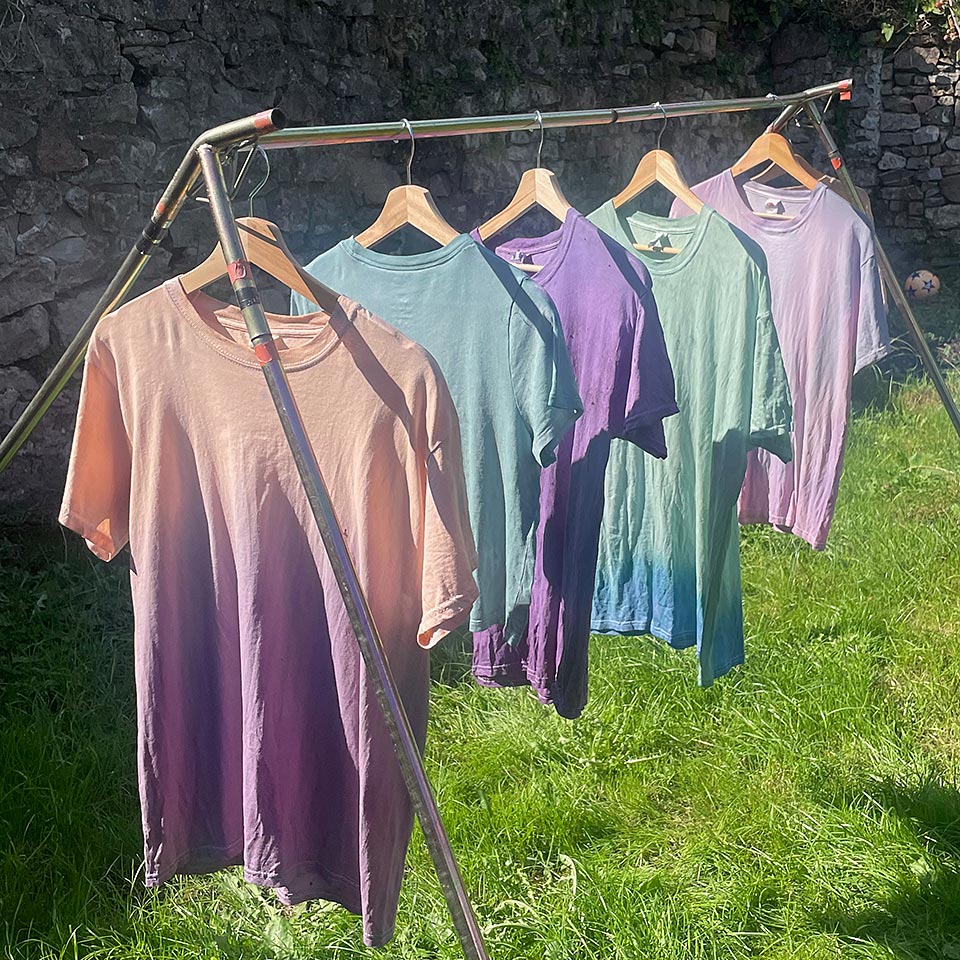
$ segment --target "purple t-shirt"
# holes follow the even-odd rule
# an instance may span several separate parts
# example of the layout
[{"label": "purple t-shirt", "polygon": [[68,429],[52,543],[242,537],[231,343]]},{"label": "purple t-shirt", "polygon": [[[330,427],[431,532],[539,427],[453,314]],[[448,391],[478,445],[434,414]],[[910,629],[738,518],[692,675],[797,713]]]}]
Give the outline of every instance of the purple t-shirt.
[{"label": "purple t-shirt", "polygon": [[[729,169],[693,188],[694,193],[759,244],[767,258],[773,314],[794,407],[793,460],[786,464],[762,448],[750,452],[739,505],[740,523],[768,523],[799,536],[818,549],[825,548],[840,484],[853,374],[889,353],[890,345],[871,228],[848,202],[821,183],[813,191],[777,188],[749,181],[739,188]],[[671,210],[671,217],[687,216],[689,208],[677,199]],[[762,217],[763,212],[786,214],[788,219]]]},{"label": "purple t-shirt", "polygon": [[643,264],[572,208],[559,230],[539,238],[515,239],[495,248],[498,255],[514,263],[540,264],[542,268],[531,276],[555,302],[585,411],[560,444],[556,462],[541,472],[540,510],[528,632],[517,645],[507,644],[501,627],[474,633],[473,676],[487,686],[531,685],[544,703],[552,702],[562,716],[578,717],[586,701],[587,650],[603,500],[604,478],[612,436],[631,440],[658,459],[667,456],[662,419],[677,413],[673,377],[647,271]]}]

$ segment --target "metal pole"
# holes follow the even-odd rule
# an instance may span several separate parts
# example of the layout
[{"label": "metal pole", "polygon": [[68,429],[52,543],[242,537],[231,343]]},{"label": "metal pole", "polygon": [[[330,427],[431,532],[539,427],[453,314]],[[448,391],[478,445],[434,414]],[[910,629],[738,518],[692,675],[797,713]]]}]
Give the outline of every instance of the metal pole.
[{"label": "metal pole", "polygon": [[[199,175],[196,150],[202,139],[198,138],[184,157],[173,177],[164,191],[140,237],[128,253],[104,292],[54,367],[9,432],[0,442],[0,472],[6,467],[71,377],[84,356],[89,339],[100,318],[122,303],[139,274],[166,234]],[[281,127],[285,122],[282,110],[272,109],[213,128],[203,135],[203,141],[221,145],[230,145]]]},{"label": "metal pole", "polygon": [[[706,101],[696,101],[574,111],[523,114],[426,120],[411,122],[412,131],[417,140],[533,129],[539,129],[541,117],[544,128],[556,128],[614,124],[676,117],[769,110],[785,104],[799,110],[807,100],[843,93],[852,87],[852,80],[845,79],[803,91],[774,98],[762,97]],[[266,149],[281,149],[297,147],[387,141],[410,136],[405,124],[399,121],[333,126],[293,127],[262,136],[257,142]]]},{"label": "metal pole", "polygon": [[838,95],[841,100],[851,98],[853,86],[853,79],[846,79],[818,88],[812,88],[806,92],[809,96],[800,100],[788,97],[782,97],[772,94],[766,96],[777,104],[784,104],[783,109],[776,119],[767,127],[767,132],[780,132],[788,123],[805,105],[810,99],[818,99],[824,95]]},{"label": "metal pole", "polygon": [[414,809],[418,817],[464,952],[468,960],[488,960],[485,946],[446,833],[421,756],[370,611],[355,570],[308,435],[301,418],[261,304],[259,294],[234,221],[219,156],[215,148],[204,143],[197,150],[213,218],[226,262],[230,265],[230,278],[256,355],[262,369],[352,625],[395,750]]},{"label": "metal pole", "polygon": [[[875,235],[875,250],[879,266],[890,293],[904,319],[922,363],[933,383],[955,430],[960,438],[960,412],[898,279],[879,239]],[[846,188],[852,204],[862,213],[866,211],[837,145],[828,129],[816,104],[811,101],[804,104],[804,108],[815,126],[834,169]]]}]

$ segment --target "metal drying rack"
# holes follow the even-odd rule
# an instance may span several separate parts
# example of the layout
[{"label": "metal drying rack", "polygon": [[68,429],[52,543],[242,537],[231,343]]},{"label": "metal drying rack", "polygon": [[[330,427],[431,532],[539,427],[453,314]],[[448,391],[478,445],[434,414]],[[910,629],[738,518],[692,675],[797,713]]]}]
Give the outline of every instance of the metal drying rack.
[{"label": "metal drying rack", "polygon": [[[202,177],[215,227],[229,268],[232,286],[310,505],[369,674],[464,953],[467,960],[487,960],[487,951],[436,803],[435,797],[371,614],[265,316],[258,289],[242,247],[223,170],[224,159],[242,152],[395,140],[406,135],[420,139],[538,129],[618,124],[664,118],[779,109],[779,115],[766,129],[779,132],[800,110],[806,113],[818,133],[835,170],[857,208],[866,212],[816,101],[826,98],[850,99],[853,81],[846,79],[789,95],[648,105],[622,108],[332,126],[285,128],[285,115],[276,108],[211,128],[195,139],[164,191],[150,219],[77,334],[0,445],[0,472],[8,465],[79,365],[97,321],[124,301],[133,284]],[[960,414],[880,242],[876,243],[878,262],[890,294],[902,314],[922,362],[960,437]]]}]

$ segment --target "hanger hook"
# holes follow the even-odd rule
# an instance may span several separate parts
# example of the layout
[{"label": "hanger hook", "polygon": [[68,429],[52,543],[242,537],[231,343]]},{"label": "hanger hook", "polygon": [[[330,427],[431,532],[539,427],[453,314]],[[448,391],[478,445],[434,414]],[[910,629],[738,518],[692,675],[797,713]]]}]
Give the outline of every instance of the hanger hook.
[{"label": "hanger hook", "polygon": [[540,169],[541,165],[542,152],[544,140],[544,125],[541,111],[538,109],[535,113],[535,118],[539,126],[540,137],[537,154],[536,167]]},{"label": "hanger hook", "polygon": [[271,167],[268,153],[259,143],[254,148],[256,153],[262,156],[265,166],[265,172],[263,177],[251,191],[248,196],[248,214],[251,218],[254,217],[254,199],[267,183],[271,174]]},{"label": "hanger hook", "polygon": [[406,166],[407,185],[412,185],[412,167],[415,151],[415,137],[411,123],[408,119],[404,118],[401,121],[408,133],[410,138],[410,151]]},{"label": "hanger hook", "polygon": [[656,101],[654,105],[656,107],[662,112],[662,123],[657,138],[657,144],[656,149],[659,150],[661,149],[662,138],[666,128],[668,119],[665,109],[660,101]]},{"label": "hanger hook", "polygon": [[[768,92],[765,96],[765,99],[769,99],[779,103],[783,101],[778,95],[772,92]],[[786,139],[790,139],[787,136],[787,132],[789,125],[789,120],[788,122],[781,131],[777,131]],[[799,128],[800,124],[797,115],[795,115],[792,119],[795,125]],[[767,127],[765,132],[771,132],[772,124]]]}]

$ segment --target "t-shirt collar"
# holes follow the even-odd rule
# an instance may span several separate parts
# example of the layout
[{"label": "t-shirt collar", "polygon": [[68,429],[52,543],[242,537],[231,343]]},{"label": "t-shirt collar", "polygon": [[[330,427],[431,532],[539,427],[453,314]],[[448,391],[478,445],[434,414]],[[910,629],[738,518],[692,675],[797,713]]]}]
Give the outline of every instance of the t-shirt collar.
[{"label": "t-shirt collar", "polygon": [[[552,254],[540,270],[530,275],[541,285],[547,283],[557,272],[563,264],[576,233],[586,218],[572,206],[567,212],[563,221],[557,229],[539,237],[526,237],[514,238],[496,246],[493,251],[508,263],[515,263],[514,255],[521,254],[535,255],[553,251]],[[477,228],[470,232],[474,240],[484,245]]]},{"label": "t-shirt collar", "polygon": [[[739,185],[728,168],[719,175],[722,190],[728,201],[723,210],[729,211],[737,226],[770,234],[791,232],[803,226],[815,213],[829,188],[821,181],[811,190],[785,189],[750,181]],[[765,197],[772,201],[781,201],[787,206],[795,208],[799,201],[803,204],[799,211],[788,219],[776,219],[764,216],[751,207],[746,192]]]},{"label": "t-shirt collar", "polygon": [[375,267],[396,270],[416,270],[435,266],[452,258],[466,248],[475,244],[475,240],[468,234],[462,232],[446,244],[435,249],[407,255],[389,254],[362,246],[353,235],[340,242],[339,246],[348,255],[354,259]]},{"label": "t-shirt collar", "polygon": [[[656,216],[639,211],[626,215],[622,210],[615,207],[611,199],[598,210],[604,229],[610,228],[615,238],[643,261],[652,275],[668,274],[684,269],[696,254],[715,212],[711,207],[704,205],[700,213],[674,219]],[[662,233],[669,235],[679,235],[688,237],[687,241],[680,249],[680,253],[668,255],[670,259],[660,259],[645,251],[635,250],[634,243],[646,242],[651,234]],[[643,230],[642,236],[638,231],[638,227]]]},{"label": "t-shirt collar", "polygon": [[[248,343],[230,338],[216,331],[209,320],[215,316],[218,323],[231,330],[245,331],[246,327],[240,310],[236,305],[219,301],[200,290],[187,294],[178,275],[165,281],[163,286],[180,313],[195,332],[220,355],[248,367],[257,368],[261,365]],[[301,369],[311,365],[329,354],[340,343],[340,335],[345,326],[352,323],[358,304],[346,297],[339,296],[337,310],[329,315],[321,310],[297,316],[288,316],[265,313],[269,326],[274,336],[316,334],[307,341],[278,351],[284,369],[289,371]]]}]

